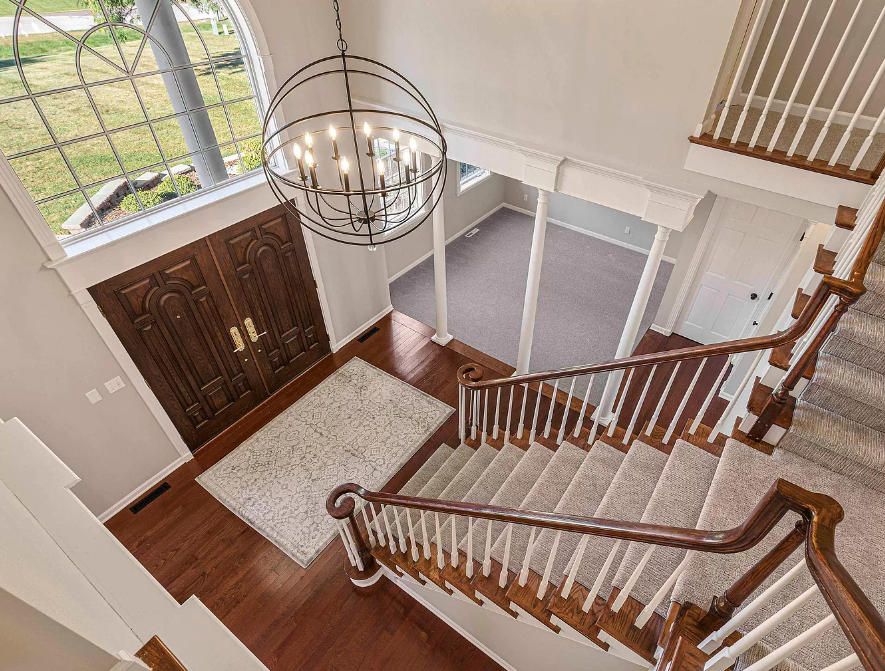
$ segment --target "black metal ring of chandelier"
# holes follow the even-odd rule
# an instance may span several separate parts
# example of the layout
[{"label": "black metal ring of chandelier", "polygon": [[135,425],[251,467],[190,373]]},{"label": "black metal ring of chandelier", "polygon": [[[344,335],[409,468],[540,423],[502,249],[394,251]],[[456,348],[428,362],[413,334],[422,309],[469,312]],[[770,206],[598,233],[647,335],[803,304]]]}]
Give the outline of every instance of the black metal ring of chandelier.
[{"label": "black metal ring of chandelier", "polygon": [[[401,238],[414,230],[429,218],[441,198],[446,178],[446,144],[439,121],[423,94],[400,73],[373,59],[345,54],[347,46],[340,33],[340,21],[335,21],[339,28],[338,54],[319,59],[301,68],[284,82],[267,106],[262,132],[261,159],[266,178],[275,196],[305,227],[326,238],[347,244],[372,247]],[[272,130],[271,120],[284,101],[297,102],[297,96],[307,84],[318,83],[328,77],[343,77],[347,106],[301,116]],[[374,106],[354,107],[350,82],[365,78],[370,86],[392,86],[399,95],[405,94],[421,112],[405,112]],[[276,159],[288,146],[298,167],[285,173],[277,167],[287,163]],[[338,145],[339,138],[345,143],[352,142],[353,165]],[[317,171],[320,160],[332,158],[332,167],[320,178]],[[322,156],[317,155],[321,142],[332,150]]]}]

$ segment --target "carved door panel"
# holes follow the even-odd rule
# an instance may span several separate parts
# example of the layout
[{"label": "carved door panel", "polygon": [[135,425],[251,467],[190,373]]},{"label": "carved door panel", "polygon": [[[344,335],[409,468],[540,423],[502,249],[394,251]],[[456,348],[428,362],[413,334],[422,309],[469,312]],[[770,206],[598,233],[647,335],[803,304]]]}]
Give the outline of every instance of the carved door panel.
[{"label": "carved door panel", "polygon": [[209,236],[209,242],[231,297],[269,393],[274,392],[330,352],[316,288],[299,222],[282,205]]},{"label": "carved door panel", "polygon": [[194,450],[248,412],[268,395],[249,347],[237,352],[231,328],[236,328],[244,341],[248,339],[227,294],[205,238],[90,288],[90,292],[189,447]]}]

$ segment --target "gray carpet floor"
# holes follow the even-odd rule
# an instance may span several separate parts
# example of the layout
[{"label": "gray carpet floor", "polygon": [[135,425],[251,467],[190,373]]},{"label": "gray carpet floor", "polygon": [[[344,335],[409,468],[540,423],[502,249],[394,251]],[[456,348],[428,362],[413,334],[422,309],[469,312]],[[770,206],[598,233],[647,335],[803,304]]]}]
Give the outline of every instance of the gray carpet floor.
[{"label": "gray carpet floor", "polygon": [[[613,359],[647,256],[640,253],[548,223],[530,371],[540,371]],[[450,332],[458,339],[512,366],[516,363],[534,219],[526,214],[503,208],[479,224],[479,232],[470,238],[460,237],[447,246],[447,276]],[[392,283],[390,289],[394,308],[428,325],[436,325],[432,256]],[[639,332],[641,338],[653,321],[673,267],[665,261],[660,267]],[[604,378],[596,379],[590,402],[597,402],[604,386]],[[582,393],[587,385],[577,385],[575,393]]]}]

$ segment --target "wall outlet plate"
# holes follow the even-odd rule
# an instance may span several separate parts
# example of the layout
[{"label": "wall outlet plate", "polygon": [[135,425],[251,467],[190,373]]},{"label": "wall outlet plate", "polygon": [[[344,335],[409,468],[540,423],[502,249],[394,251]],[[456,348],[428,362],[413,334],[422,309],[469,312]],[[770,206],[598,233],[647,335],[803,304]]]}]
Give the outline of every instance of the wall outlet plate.
[{"label": "wall outlet plate", "polygon": [[125,384],[119,375],[111,380],[105,383],[104,387],[105,386],[109,393],[113,393],[123,388]]},{"label": "wall outlet plate", "polygon": [[97,389],[93,389],[85,394],[87,398],[93,404],[95,404],[102,400],[103,398]]},{"label": "wall outlet plate", "polygon": [[627,226],[625,229],[625,234],[630,234],[630,230],[631,230],[630,226]]}]

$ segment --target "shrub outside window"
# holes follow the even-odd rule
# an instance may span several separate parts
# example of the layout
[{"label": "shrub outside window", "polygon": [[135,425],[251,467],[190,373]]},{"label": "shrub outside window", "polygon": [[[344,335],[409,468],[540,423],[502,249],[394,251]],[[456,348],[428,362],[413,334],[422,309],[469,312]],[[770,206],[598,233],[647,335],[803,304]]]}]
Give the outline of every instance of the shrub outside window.
[{"label": "shrub outside window", "polygon": [[208,0],[0,0],[0,148],[57,237],[62,240],[102,228],[205,188],[217,186],[260,167],[260,112],[236,25],[220,3]]}]

